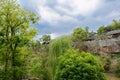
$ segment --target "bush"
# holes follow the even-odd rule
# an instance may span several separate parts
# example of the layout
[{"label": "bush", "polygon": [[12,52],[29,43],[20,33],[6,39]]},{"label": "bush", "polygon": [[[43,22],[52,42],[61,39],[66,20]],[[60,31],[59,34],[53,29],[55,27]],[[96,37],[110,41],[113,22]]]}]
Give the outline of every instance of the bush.
[{"label": "bush", "polygon": [[107,54],[103,55],[105,54],[101,55],[100,55],[97,57],[101,60],[100,61],[104,68],[105,72],[109,72],[113,70],[111,70],[111,66],[112,62],[111,64],[112,59],[111,59],[110,55],[105,55]]},{"label": "bush", "polygon": [[116,75],[120,77],[120,60],[119,58],[116,66],[116,72],[115,70]]},{"label": "bush", "polygon": [[[35,78],[35,79],[36,80],[36,79],[41,80],[50,80],[50,75],[49,77],[50,74],[48,70],[48,66],[46,65],[49,64],[45,61],[47,61],[46,53],[37,53],[39,54],[34,54],[30,57],[32,57],[29,64],[29,77],[31,78]],[[30,79],[30,80],[34,80],[34,79]]]},{"label": "bush", "polygon": [[97,58],[89,53],[81,52],[80,54],[78,51],[74,50],[67,50],[69,51],[65,54],[59,57],[59,61],[56,73],[56,80],[106,80],[106,79],[103,72],[104,70],[102,66],[99,62]]}]

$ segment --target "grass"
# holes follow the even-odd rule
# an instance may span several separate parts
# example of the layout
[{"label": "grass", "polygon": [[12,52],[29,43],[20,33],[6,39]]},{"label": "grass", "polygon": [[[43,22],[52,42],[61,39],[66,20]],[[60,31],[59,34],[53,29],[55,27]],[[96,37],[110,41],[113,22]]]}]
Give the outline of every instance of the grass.
[{"label": "grass", "polygon": [[107,80],[120,80],[120,78],[114,75],[115,74],[106,73],[107,77]]}]

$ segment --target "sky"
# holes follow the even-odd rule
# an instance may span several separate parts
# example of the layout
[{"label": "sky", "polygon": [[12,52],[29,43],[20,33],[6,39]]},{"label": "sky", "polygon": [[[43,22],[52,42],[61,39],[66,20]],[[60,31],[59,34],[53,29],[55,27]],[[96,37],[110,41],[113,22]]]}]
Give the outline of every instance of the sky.
[{"label": "sky", "polygon": [[19,2],[22,8],[31,10],[32,11],[37,15],[41,17],[39,22],[35,25],[36,27],[39,31],[37,37],[36,35],[36,39],[39,39],[42,35],[47,34],[51,35],[52,40],[53,39],[57,37],[62,35],[66,35],[71,34],[73,30],[77,27],[84,27],[88,26],[90,31],[95,31],[102,25],[106,25],[104,26],[111,24],[113,19],[115,19],[119,20],[120,18],[120,0],[19,0]]}]

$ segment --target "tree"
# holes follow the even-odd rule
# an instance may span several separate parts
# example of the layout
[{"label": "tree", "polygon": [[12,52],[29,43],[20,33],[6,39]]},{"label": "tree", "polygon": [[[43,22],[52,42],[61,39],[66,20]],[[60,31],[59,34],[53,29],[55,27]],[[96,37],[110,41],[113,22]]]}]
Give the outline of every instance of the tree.
[{"label": "tree", "polygon": [[49,57],[49,63],[51,75],[52,79],[50,80],[55,80],[55,76],[56,68],[58,62],[58,58],[59,56],[64,54],[66,51],[72,47],[71,42],[71,40],[69,36],[63,36],[54,40],[50,43],[50,48],[49,52],[50,50]]},{"label": "tree", "polygon": [[113,21],[112,25],[114,30],[120,29],[120,21],[114,20]]},{"label": "tree", "polygon": [[0,31],[0,46],[1,44],[0,53],[2,65],[2,76],[3,80],[19,80],[22,76],[23,73],[25,69],[24,70],[25,61],[20,61],[22,60],[21,58],[25,57],[25,53],[27,52],[22,52],[21,54],[21,51],[31,39],[35,36],[37,32],[35,28],[32,27],[31,29],[30,25],[31,23],[35,23],[37,22],[39,18],[35,16],[35,14],[29,11],[23,10],[20,7],[16,2],[15,0],[0,0]]},{"label": "tree", "polygon": [[97,31],[98,34],[100,35],[104,33],[105,33],[105,29],[103,24],[102,27],[101,25]]},{"label": "tree", "polygon": [[49,35],[43,35],[41,39],[43,42],[50,41],[51,40],[51,36]]},{"label": "tree", "polygon": [[[80,41],[78,40],[82,41],[85,41],[87,38],[87,34],[86,30],[81,28],[81,27],[77,28],[76,28],[73,30],[72,37],[74,41]],[[86,29],[87,29],[87,28],[86,27]]]},{"label": "tree", "polygon": [[87,27],[84,29],[83,30],[80,26],[79,28],[74,29],[72,34],[73,48],[78,49],[80,51],[86,51],[87,50],[87,46],[85,42],[85,40],[87,40],[89,34],[88,29],[88,27]]},{"label": "tree", "polygon": [[104,27],[105,32],[110,32],[108,31],[116,30],[120,29],[120,21],[116,20],[114,20],[113,19],[112,24],[108,25],[109,26]]},{"label": "tree", "polygon": [[62,54],[59,58],[59,61],[56,73],[56,80],[106,80],[104,74],[102,65],[100,63],[97,58],[89,53],[81,52],[80,54],[78,51],[74,50],[68,50],[68,52],[66,52],[63,56]]}]

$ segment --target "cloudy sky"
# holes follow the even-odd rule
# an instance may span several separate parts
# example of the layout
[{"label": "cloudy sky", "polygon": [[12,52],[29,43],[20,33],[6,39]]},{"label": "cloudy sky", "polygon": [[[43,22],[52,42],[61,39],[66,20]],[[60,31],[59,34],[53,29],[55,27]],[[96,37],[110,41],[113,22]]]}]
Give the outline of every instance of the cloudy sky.
[{"label": "cloudy sky", "polygon": [[58,36],[66,34],[70,34],[73,30],[75,28],[81,26],[79,27],[84,27],[89,26],[90,31],[96,31],[100,25],[107,25],[111,23],[113,19],[120,19],[120,0],[19,0],[22,8],[29,9],[36,13],[37,15],[41,16],[41,18],[38,24],[36,24],[36,26],[39,30],[39,32],[37,38],[41,37],[41,35],[45,34],[49,34],[54,38]]}]

